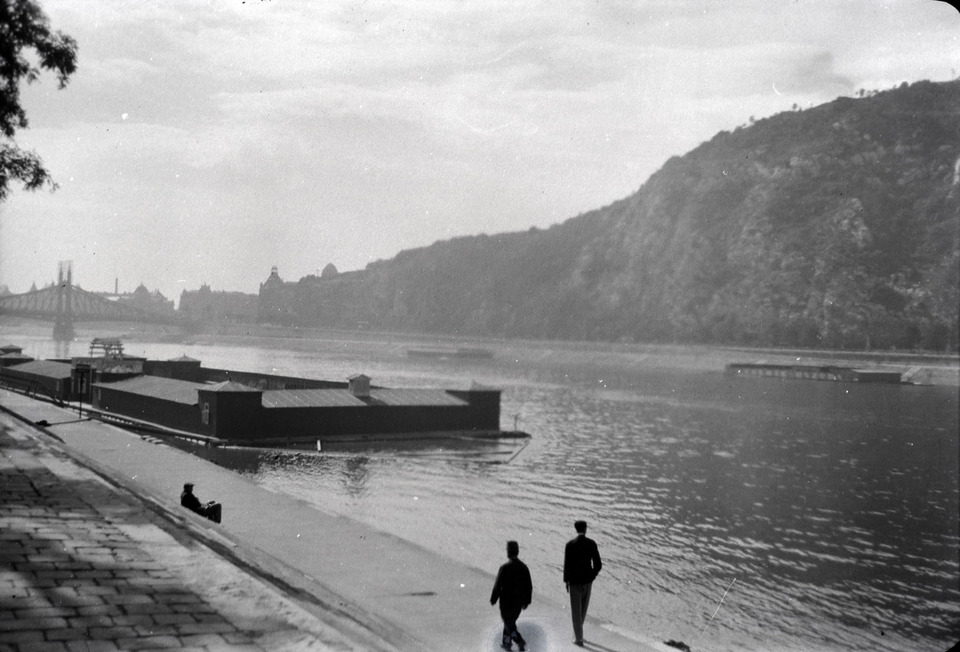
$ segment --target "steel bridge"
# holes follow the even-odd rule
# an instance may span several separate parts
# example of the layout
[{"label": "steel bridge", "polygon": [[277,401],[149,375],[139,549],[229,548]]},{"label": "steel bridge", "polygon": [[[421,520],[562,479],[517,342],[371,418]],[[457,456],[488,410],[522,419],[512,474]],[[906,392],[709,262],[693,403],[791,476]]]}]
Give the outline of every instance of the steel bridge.
[{"label": "steel bridge", "polygon": [[54,286],[21,294],[0,296],[0,317],[8,315],[53,321],[54,325],[53,335],[55,340],[64,341],[74,338],[74,323],[82,321],[119,321],[178,325],[182,322],[176,314],[145,310],[107,299],[72,285],[72,265],[61,262],[58,272],[58,282]]}]

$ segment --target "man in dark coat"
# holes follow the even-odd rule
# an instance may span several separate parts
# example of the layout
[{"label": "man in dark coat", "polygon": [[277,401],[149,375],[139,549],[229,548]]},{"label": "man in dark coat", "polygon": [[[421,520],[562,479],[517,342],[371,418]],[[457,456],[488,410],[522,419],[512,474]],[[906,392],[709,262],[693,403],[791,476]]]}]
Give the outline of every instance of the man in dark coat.
[{"label": "man in dark coat", "polygon": [[520,651],[525,650],[526,643],[516,627],[516,622],[522,610],[528,607],[532,599],[532,583],[530,574],[526,565],[518,559],[519,547],[517,541],[507,541],[507,548],[508,562],[500,566],[490,599],[491,606],[500,601],[500,612],[504,624],[501,647],[506,650],[511,650],[513,640],[517,643]]},{"label": "man in dark coat", "polygon": [[185,483],[181,495],[181,505],[217,523],[221,523],[222,506],[214,501],[206,503],[201,503],[199,499],[193,492],[194,483]]},{"label": "man in dark coat", "polygon": [[587,613],[593,581],[601,570],[602,564],[596,543],[586,536],[587,523],[581,519],[574,523],[577,536],[566,544],[564,558],[563,577],[570,599],[572,619],[576,645],[583,646],[583,626]]}]

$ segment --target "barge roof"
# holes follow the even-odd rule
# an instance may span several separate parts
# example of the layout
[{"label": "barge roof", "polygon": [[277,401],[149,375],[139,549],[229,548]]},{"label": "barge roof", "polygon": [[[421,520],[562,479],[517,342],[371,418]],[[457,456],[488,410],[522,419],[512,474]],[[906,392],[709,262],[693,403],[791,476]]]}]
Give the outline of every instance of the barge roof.
[{"label": "barge roof", "polygon": [[429,389],[381,388],[370,390],[370,396],[373,401],[379,404],[394,406],[467,406],[468,402],[456,397],[441,389]]},{"label": "barge roof", "polygon": [[143,375],[123,380],[106,383],[95,383],[95,386],[180,403],[195,405],[199,404],[198,390],[209,387],[205,384],[154,376]]},{"label": "barge roof", "polygon": [[71,364],[46,360],[34,360],[36,361],[25,362],[6,368],[9,373],[14,374],[24,373],[33,375],[59,379],[71,378]]},{"label": "barge roof", "polygon": [[[214,384],[199,383],[156,376],[143,375],[113,382],[94,384],[97,386],[127,393],[192,405],[199,404],[198,390],[223,391],[262,392],[261,403],[266,408],[357,407],[373,406],[410,407],[458,407],[469,405],[468,401],[457,397],[442,389],[412,389],[376,388],[371,390],[368,398],[358,398],[347,389],[303,389],[261,390],[233,382],[226,382]],[[67,368],[65,376],[69,378],[69,365],[62,365]]]},{"label": "barge roof", "polygon": [[371,389],[369,399],[365,400],[356,397],[348,389],[315,389],[269,390],[263,392],[262,401],[263,406],[269,408],[312,407],[360,407],[372,405],[384,405],[398,407],[431,406],[468,406],[468,402],[456,397],[441,389],[399,389],[379,388]]},{"label": "barge roof", "polygon": [[348,390],[328,389],[294,389],[290,390],[267,390],[262,393],[262,405],[267,408],[314,407],[336,407],[365,406],[364,402],[354,396]]}]

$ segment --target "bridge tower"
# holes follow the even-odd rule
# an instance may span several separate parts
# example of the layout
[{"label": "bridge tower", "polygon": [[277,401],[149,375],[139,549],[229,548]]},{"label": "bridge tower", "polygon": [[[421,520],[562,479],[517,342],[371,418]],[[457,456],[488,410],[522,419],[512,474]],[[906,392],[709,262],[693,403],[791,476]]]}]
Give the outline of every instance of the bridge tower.
[{"label": "bridge tower", "polygon": [[72,307],[72,261],[62,261],[59,263],[56,302],[56,311],[54,323],[53,335],[54,341],[68,341],[74,339],[74,331]]}]

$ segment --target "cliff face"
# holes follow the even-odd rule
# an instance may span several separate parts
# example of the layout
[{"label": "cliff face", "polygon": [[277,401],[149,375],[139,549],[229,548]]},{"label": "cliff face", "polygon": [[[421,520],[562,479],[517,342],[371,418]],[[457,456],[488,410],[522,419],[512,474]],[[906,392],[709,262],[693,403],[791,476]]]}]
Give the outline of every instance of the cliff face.
[{"label": "cliff face", "polygon": [[401,253],[393,259],[371,264],[351,292],[348,324],[324,309],[322,291],[310,316],[325,325],[353,325],[358,321],[375,328],[518,337],[733,343],[869,348],[957,348],[960,253],[960,80],[947,83],[921,82],[857,99],[845,98],[808,110],[788,112],[718,135],[687,154],[670,160],[632,196],[544,230],[460,238]]}]

